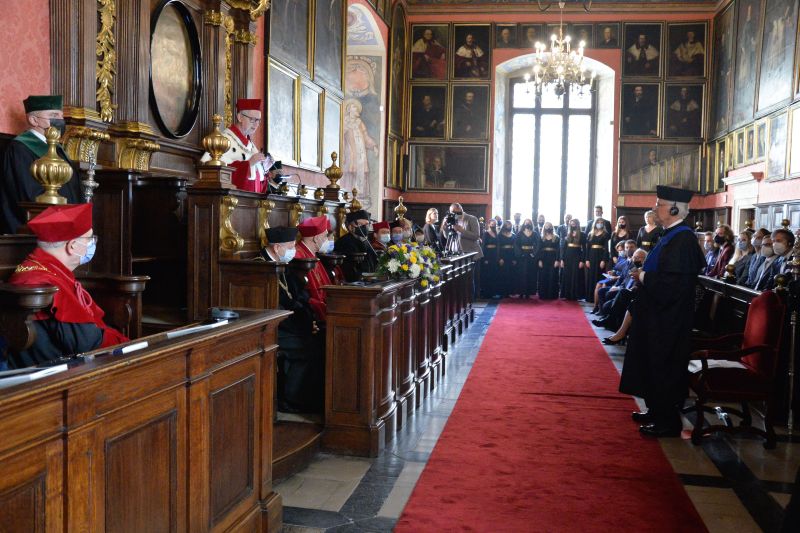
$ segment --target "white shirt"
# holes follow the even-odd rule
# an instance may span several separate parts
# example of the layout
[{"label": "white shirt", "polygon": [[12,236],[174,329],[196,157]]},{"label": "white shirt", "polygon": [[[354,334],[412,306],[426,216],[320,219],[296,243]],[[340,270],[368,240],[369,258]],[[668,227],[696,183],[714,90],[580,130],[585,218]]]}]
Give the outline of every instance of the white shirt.
[{"label": "white shirt", "polygon": [[34,129],[30,129],[29,131],[30,131],[38,138],[43,142],[45,143],[47,142],[46,138],[43,134],[38,131]]}]

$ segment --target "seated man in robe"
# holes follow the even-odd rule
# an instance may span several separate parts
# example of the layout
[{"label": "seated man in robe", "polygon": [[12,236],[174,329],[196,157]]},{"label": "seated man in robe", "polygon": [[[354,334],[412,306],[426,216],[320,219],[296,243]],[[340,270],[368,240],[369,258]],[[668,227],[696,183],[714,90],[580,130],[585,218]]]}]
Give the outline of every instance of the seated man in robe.
[{"label": "seated man in robe", "polygon": [[[263,193],[267,193],[267,177],[272,163],[265,164],[268,157],[256,147],[251,139],[257,130],[261,122],[261,99],[238,99],[236,105],[236,122],[222,132],[231,142],[231,147],[220,159],[227,165],[235,168],[231,178],[234,185],[241,190]],[[204,153],[200,162],[208,162],[211,157],[209,153]]]},{"label": "seated man in robe", "polygon": [[335,253],[347,256],[357,253],[362,253],[366,254],[362,263],[358,264],[351,260],[345,261],[343,268],[345,279],[349,282],[360,281],[364,272],[374,272],[377,268],[377,253],[370,245],[368,239],[369,232],[370,214],[364,210],[347,213],[345,221],[349,233],[339,238],[336,242],[334,248]]},{"label": "seated man in robe", "polygon": [[[62,98],[59,94],[45,96],[30,96],[23,102],[29,129],[12,140],[2,156],[0,167],[0,233],[16,233],[19,226],[25,225],[25,210],[19,207],[19,202],[35,202],[35,198],[44,192],[43,187],[33,177],[30,169],[33,162],[45,155],[48,149],[44,132],[50,127],[56,127],[63,137],[65,130],[65,123],[62,110]],[[79,173],[73,171],[73,175],[68,183],[61,187],[59,193],[66,198],[67,203],[74,204],[82,202]],[[59,145],[57,153],[63,160],[69,162],[68,156]]]},{"label": "seated man in robe", "polygon": [[398,220],[390,223],[391,238],[392,244],[398,245],[408,242],[405,238],[405,228],[402,222]]},{"label": "seated man in robe", "polygon": [[373,224],[373,237],[371,241],[371,245],[378,254],[385,253],[391,241],[390,223],[386,222],[377,222]]},{"label": "seated man in robe", "polygon": [[[278,327],[278,409],[287,412],[303,412],[318,411],[322,409],[324,398],[324,361],[325,335],[319,329],[314,310],[310,304],[308,291],[301,287],[296,278],[282,273],[279,278],[279,305],[281,309],[293,311],[292,315],[282,321]],[[268,245],[262,250],[261,255],[264,260],[272,262],[289,262],[295,257],[296,249],[295,240],[298,232],[297,228],[276,227],[267,229]]]},{"label": "seated man in robe", "polygon": [[[301,242],[297,244],[296,258],[309,259],[316,258],[317,251],[324,254],[330,253],[333,248],[333,241],[328,239],[330,224],[327,216],[319,216],[305,219],[297,226],[302,238]],[[327,311],[324,286],[333,284],[322,262],[318,261],[312,270],[308,273],[306,289],[309,294],[309,302],[315,312],[316,317],[319,322],[324,323],[326,319]]]},{"label": "seated man in robe", "polygon": [[88,263],[94,255],[97,241],[92,229],[92,204],[80,204],[68,206],[51,206],[27,223],[29,227],[37,237],[37,247],[16,269],[8,282],[15,285],[51,285],[57,287],[51,308],[37,313],[33,324],[36,331],[35,343],[23,352],[9,354],[10,367],[19,368],[41,364],[65,356],[77,354],[126,342],[127,338],[103,322],[104,313],[94,302],[89,294],[75,278],[73,272],[78,266]]}]

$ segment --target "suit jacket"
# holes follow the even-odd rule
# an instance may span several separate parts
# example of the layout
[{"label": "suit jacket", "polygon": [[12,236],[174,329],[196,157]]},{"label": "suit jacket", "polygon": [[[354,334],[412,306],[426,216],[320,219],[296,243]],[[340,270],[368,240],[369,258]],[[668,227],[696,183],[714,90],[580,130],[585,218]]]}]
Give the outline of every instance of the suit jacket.
[{"label": "suit jacket", "polygon": [[[466,228],[460,234],[460,238],[461,248],[464,253],[477,252],[476,260],[483,258],[483,253],[480,241],[480,225],[477,217],[464,212],[462,224]],[[440,232],[443,241],[446,241],[446,237],[444,225],[443,223]]]}]

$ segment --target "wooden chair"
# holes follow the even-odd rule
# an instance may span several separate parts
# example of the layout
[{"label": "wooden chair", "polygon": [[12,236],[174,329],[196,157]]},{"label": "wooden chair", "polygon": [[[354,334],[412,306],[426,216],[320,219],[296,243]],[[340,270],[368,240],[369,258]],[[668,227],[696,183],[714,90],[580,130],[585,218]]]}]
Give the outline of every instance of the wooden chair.
[{"label": "wooden chair", "polygon": [[[702,369],[690,375],[690,386],[697,396],[693,407],[685,408],[685,412],[695,410],[697,419],[692,434],[692,442],[699,445],[703,437],[718,431],[731,433],[752,432],[765,437],[764,448],[771,449],[775,447],[776,441],[772,418],[777,402],[776,372],[779,348],[784,320],[785,305],[774,291],[766,291],[752,300],[743,333],[736,333],[713,339],[703,339],[695,341],[695,346],[700,349],[691,354],[690,359],[701,361]],[[709,407],[707,403],[712,400],[719,402],[742,402],[742,411],[725,407],[725,411],[731,412],[741,417],[742,421],[738,427],[727,424],[705,426],[704,411],[713,413],[717,410]],[[761,401],[766,403],[764,423],[765,431],[752,426],[748,402]],[[726,361],[740,364],[735,367],[722,367],[709,365],[709,361]]]}]

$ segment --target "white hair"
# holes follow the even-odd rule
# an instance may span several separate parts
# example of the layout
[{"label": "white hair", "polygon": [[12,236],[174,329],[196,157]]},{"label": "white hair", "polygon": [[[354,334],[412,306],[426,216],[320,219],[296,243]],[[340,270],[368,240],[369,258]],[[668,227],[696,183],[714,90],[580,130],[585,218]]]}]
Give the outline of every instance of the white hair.
[{"label": "white hair", "polygon": [[46,242],[41,241],[37,241],[37,246],[44,249],[52,249],[62,247],[69,241]]},{"label": "white hair", "polygon": [[685,219],[689,214],[689,206],[688,202],[674,202],[674,206],[678,208],[678,214],[676,215],[678,218]]}]

